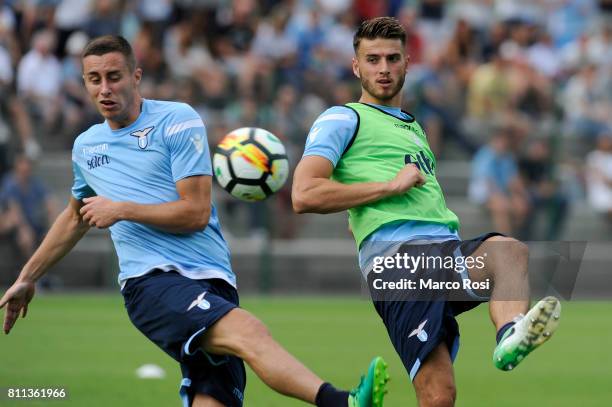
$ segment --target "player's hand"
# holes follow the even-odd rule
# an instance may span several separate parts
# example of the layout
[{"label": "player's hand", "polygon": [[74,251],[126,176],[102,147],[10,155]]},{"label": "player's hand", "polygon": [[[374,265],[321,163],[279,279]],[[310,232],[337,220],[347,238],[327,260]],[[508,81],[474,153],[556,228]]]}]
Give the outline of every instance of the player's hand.
[{"label": "player's hand", "polygon": [[27,313],[29,303],[33,297],[35,292],[35,286],[33,282],[18,281],[11,286],[0,300],[0,309],[6,306],[3,329],[6,335],[10,332],[21,312],[24,319]]},{"label": "player's hand", "polygon": [[96,197],[84,198],[83,201],[84,205],[81,207],[80,212],[84,222],[92,226],[99,228],[108,228],[120,220],[119,209],[119,203],[100,196],[94,196]]},{"label": "player's hand", "polygon": [[421,172],[415,164],[409,164],[402,168],[397,174],[393,180],[389,181],[389,186],[390,190],[393,195],[398,195],[404,193],[408,190],[413,187],[420,187],[426,183],[426,178]]}]

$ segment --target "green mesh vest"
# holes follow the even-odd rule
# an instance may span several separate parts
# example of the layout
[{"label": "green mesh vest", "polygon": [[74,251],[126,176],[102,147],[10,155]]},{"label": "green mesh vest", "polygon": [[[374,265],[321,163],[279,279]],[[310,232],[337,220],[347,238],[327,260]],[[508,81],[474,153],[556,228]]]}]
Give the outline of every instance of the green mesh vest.
[{"label": "green mesh vest", "polygon": [[350,103],[346,106],[356,111],[358,118],[357,128],[353,138],[337,164],[332,175],[332,179],[345,184],[390,181],[407,163],[414,163],[428,179],[424,186],[412,188],[405,193],[353,208],[349,209],[349,222],[358,247],[365,238],[380,227],[388,223],[401,220],[413,220],[433,222],[444,224],[455,230],[459,230],[459,221],[456,215],[447,208],[443,194],[435,175],[436,163],[422,128],[413,120],[402,120],[375,107],[361,103]]}]

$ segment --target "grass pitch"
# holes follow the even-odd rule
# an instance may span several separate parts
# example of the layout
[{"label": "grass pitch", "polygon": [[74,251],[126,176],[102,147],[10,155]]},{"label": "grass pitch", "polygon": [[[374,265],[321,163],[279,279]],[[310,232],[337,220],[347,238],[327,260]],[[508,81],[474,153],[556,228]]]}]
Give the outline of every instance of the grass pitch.
[{"label": "grass pitch", "polygon": [[[28,318],[19,320],[10,336],[0,335],[0,406],[84,406],[179,406],[178,390],[180,371],[177,364],[141,335],[129,322],[120,295],[39,295],[31,305]],[[612,362],[608,347],[612,342],[612,303],[578,303],[564,303],[561,326],[550,342],[533,354],[514,371],[508,373],[495,370],[491,361],[494,333],[484,305],[460,317],[461,349],[455,365],[459,407],[570,407],[602,407],[612,405]],[[318,374],[340,387],[354,387],[373,355],[381,355],[387,360],[392,379],[385,405],[389,407],[416,406],[412,388],[399,359],[394,352],[382,324],[368,301],[351,298],[272,298],[244,297],[242,306],[257,315],[268,325],[276,339]],[[250,370],[245,397],[245,407],[298,407],[306,404],[279,396],[266,388]],[[9,400],[6,395],[8,388],[65,388],[69,397],[62,401]],[[166,369],[166,379],[144,380],[136,378],[135,370],[145,363],[154,363]]]}]

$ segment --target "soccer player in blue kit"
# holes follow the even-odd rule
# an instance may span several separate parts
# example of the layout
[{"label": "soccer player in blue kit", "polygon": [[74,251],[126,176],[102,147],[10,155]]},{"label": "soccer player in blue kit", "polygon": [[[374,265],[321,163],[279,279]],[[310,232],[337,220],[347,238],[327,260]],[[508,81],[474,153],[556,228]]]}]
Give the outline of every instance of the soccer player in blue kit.
[{"label": "soccer player in blue kit", "polygon": [[[401,110],[401,92],[408,66],[405,44],[405,31],[395,18],[380,17],[362,22],[354,37],[353,73],[361,82],[361,97],[359,102],[329,108],[316,119],[309,133],[303,157],[295,170],[292,193],[294,211],[301,213],[330,213],[348,210],[350,226],[358,247],[360,268],[368,284],[374,305],[413,384],[420,407],[451,407],[455,405],[456,393],[453,365],[459,346],[459,329],[456,316],[488,300],[491,320],[495,324],[497,344],[493,356],[495,366],[501,370],[510,371],[531,352],[547,340],[557,328],[560,315],[560,303],[555,297],[546,297],[529,310],[528,249],[523,243],[496,233],[489,233],[470,240],[461,240],[458,233],[459,219],[446,205],[442,190],[436,179],[436,162],[424,132],[413,115]],[[449,288],[445,290],[425,289],[412,291],[403,288],[402,283],[418,284],[435,282]],[[396,265],[394,258],[424,260],[412,269]]]},{"label": "soccer player in blue kit", "polygon": [[267,329],[256,317],[239,307],[235,276],[231,269],[229,249],[223,237],[215,208],[211,202],[211,165],[204,123],[195,111],[187,104],[142,99],[138,89],[142,74],[136,63],[130,44],[122,37],[109,35],[93,39],[82,52],[83,76],[88,93],[105,121],[90,128],[75,140],[72,155],[74,180],[69,204],[57,218],[40,246],[23,268],[17,280],[0,301],[0,308],[6,306],[4,330],[8,335],[21,313],[24,318],[35,291],[35,283],[48,269],[70,251],[91,227],[109,228],[119,260],[120,271],[118,279],[130,319],[139,330],[180,364],[183,376],[180,392],[184,405],[201,407],[242,406],[246,381],[244,360],[269,387],[278,392],[321,407],[381,407],[387,379],[386,366],[380,357],[374,359],[359,386],[350,392],[338,390],[315,375],[273,340]]}]

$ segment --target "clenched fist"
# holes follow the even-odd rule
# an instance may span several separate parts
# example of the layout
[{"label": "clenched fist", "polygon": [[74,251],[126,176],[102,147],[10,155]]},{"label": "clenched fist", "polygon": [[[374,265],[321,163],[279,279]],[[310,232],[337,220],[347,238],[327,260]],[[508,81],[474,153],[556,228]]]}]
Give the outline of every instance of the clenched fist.
[{"label": "clenched fist", "polygon": [[392,195],[398,195],[404,193],[413,187],[420,187],[426,183],[426,178],[421,172],[415,164],[408,164],[398,172],[394,179],[388,182],[388,184]]}]

